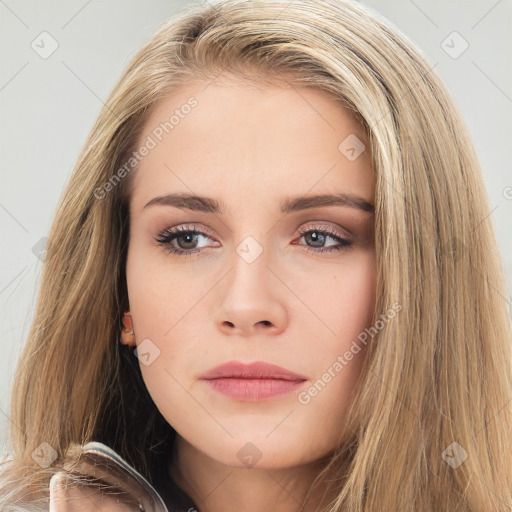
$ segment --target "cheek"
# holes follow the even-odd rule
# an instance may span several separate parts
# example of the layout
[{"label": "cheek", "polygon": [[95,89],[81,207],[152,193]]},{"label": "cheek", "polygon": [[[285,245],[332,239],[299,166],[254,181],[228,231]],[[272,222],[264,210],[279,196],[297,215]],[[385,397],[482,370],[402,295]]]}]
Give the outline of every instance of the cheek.
[{"label": "cheek", "polygon": [[350,260],[347,258],[333,269],[312,278],[306,275],[296,281],[297,287],[297,295],[304,298],[304,302],[310,305],[317,318],[311,317],[313,321],[317,322],[323,334],[321,339],[330,340],[339,347],[359,334],[371,322],[375,303],[376,281],[376,269],[374,253],[369,251],[355,253]]},{"label": "cheek", "polygon": [[[322,392],[322,397],[317,400],[319,405],[322,401],[325,408],[319,407],[319,411],[331,410],[328,402],[344,401],[350,396],[350,392],[359,377],[367,349],[366,339],[362,342],[365,329],[370,328],[375,304],[376,270],[374,254],[370,253],[359,253],[350,264],[343,264],[335,274],[324,280],[320,289],[304,283],[302,293],[317,314],[317,318],[311,317],[311,321],[318,327],[314,330],[309,328],[310,333],[318,333],[302,339],[306,345],[302,348],[308,355],[311,367],[315,369],[315,380],[320,379],[318,389],[329,388],[328,392]],[[314,389],[311,394],[316,396]]]},{"label": "cheek", "polygon": [[137,350],[139,354],[149,353],[148,360],[140,359],[140,369],[147,389],[158,408],[169,420],[172,409],[171,403],[187,402],[189,384],[187,380],[188,375],[183,375],[183,371],[191,366],[191,354],[205,353],[204,347],[198,346],[196,340],[201,340],[200,336],[193,335],[199,327],[194,322],[191,326],[187,314],[204,294],[204,290],[191,285],[191,279],[180,272],[170,271],[168,263],[151,247],[151,254],[135,240],[131,244],[127,255],[126,274],[130,306],[136,338]]},{"label": "cheek", "polygon": [[190,280],[180,272],[171,269],[162,249],[151,247],[145,247],[150,243],[141,241],[135,237],[129,247],[126,266],[126,275],[130,306],[138,344],[145,337],[163,340],[166,334],[184,313],[197,299],[194,287],[190,285]]}]

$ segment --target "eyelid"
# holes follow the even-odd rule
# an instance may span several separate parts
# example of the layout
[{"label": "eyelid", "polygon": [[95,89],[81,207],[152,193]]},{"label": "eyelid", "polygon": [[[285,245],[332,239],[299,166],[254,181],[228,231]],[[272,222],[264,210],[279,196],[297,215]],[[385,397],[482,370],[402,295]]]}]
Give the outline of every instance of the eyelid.
[{"label": "eyelid", "polygon": [[324,224],[318,221],[311,221],[314,223],[310,224],[306,223],[297,229],[297,233],[302,235],[310,231],[317,230],[324,231],[336,236],[344,240],[349,241],[354,241],[354,236],[349,232],[340,228],[331,225],[330,223]]},{"label": "eyelid", "polygon": [[[300,235],[316,229],[321,231],[325,231],[348,241],[354,241],[354,236],[349,231],[335,226],[328,222],[322,223],[322,221],[312,221],[309,223],[304,223],[295,231]],[[206,235],[213,240],[218,242],[212,230],[203,224],[195,223],[188,223],[184,224],[180,224],[175,226],[169,226],[158,232],[158,236],[179,232],[198,231]]]},{"label": "eyelid", "polygon": [[189,223],[185,224],[181,224],[174,226],[169,226],[158,232],[158,236],[168,234],[174,234],[182,232],[196,231],[206,235],[211,239],[216,240],[216,238],[213,233],[213,231],[204,225],[200,224]]}]

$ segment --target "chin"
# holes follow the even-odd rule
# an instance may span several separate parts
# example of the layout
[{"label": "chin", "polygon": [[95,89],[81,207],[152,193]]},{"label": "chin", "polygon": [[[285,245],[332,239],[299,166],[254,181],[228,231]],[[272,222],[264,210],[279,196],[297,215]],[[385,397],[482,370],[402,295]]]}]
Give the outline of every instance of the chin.
[{"label": "chin", "polygon": [[236,438],[215,447],[211,445],[204,448],[204,452],[213,459],[226,466],[237,468],[248,468],[271,469],[287,468],[310,462],[322,457],[325,453],[320,450],[317,455],[314,450],[303,451],[308,444],[299,439],[295,440],[289,438],[285,441],[282,437],[276,436],[274,440],[266,439],[261,435],[252,437],[248,434],[241,439]]}]

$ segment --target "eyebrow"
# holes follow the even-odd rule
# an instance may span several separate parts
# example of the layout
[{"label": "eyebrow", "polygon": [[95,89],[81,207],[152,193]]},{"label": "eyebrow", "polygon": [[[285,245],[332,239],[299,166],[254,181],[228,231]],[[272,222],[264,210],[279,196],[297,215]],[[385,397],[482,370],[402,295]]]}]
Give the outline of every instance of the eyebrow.
[{"label": "eyebrow", "polygon": [[[285,214],[312,208],[326,206],[345,206],[374,214],[374,205],[362,198],[356,195],[347,193],[340,193],[338,194],[326,194],[311,196],[303,196],[291,198],[286,198],[280,202],[280,206],[281,212]],[[171,206],[182,209],[201,212],[219,214],[224,214],[227,209],[225,203],[216,200],[212,198],[188,194],[173,194],[152,198],[144,207],[145,208],[155,205]]]}]

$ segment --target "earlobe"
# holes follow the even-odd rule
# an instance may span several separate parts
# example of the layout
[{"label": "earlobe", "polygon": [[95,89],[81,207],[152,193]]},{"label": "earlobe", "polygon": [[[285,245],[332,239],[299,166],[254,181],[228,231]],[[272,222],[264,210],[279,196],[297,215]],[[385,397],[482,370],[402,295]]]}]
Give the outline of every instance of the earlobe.
[{"label": "earlobe", "polygon": [[135,345],[135,338],[132,319],[130,311],[125,311],[123,318],[123,327],[121,331],[121,343],[126,345],[133,346]]}]

